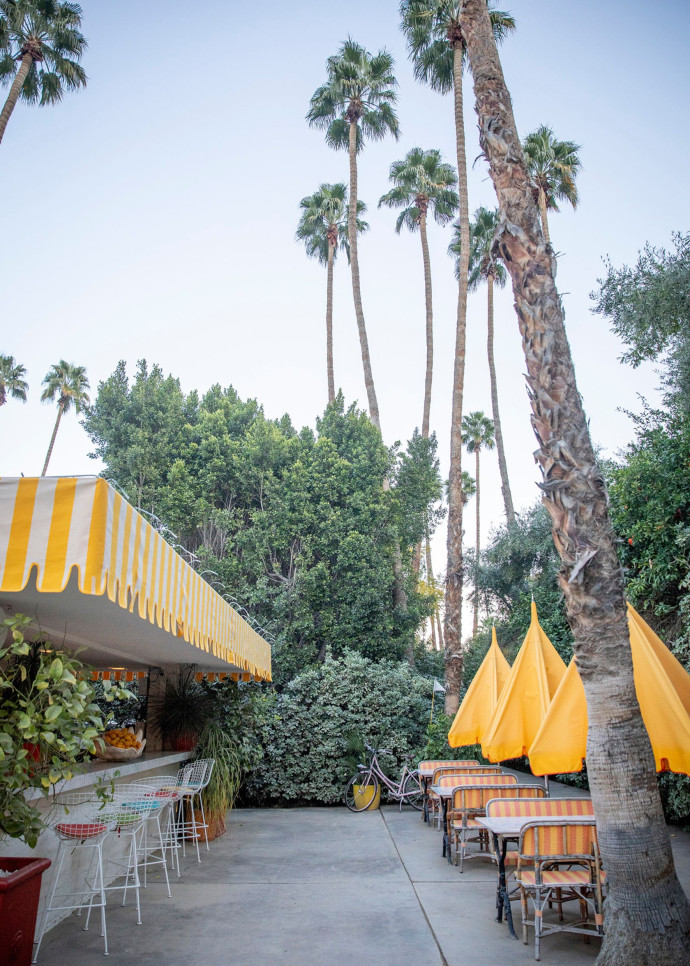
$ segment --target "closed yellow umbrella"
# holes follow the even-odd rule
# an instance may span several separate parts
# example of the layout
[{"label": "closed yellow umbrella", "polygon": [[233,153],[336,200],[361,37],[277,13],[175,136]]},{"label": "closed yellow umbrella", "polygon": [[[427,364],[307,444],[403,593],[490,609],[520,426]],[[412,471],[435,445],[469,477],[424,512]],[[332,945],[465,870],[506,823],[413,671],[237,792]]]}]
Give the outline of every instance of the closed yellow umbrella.
[{"label": "closed yellow umbrella", "polygon": [[565,664],[539,624],[536,606],[532,601],[531,610],[532,617],[530,626],[499,699],[496,709],[482,740],[482,754],[493,763],[525,755],[532,744],[560,682],[566,670]]},{"label": "closed yellow umbrella", "polygon": [[493,628],[491,645],[472,681],[458,710],[448,735],[448,743],[452,748],[480,743],[497,705],[498,700],[510,672],[510,666],[498,645],[495,628]]},{"label": "closed yellow umbrella", "polygon": [[[657,771],[669,771],[690,774],[690,676],[663,643],[629,603],[628,618],[635,686],[642,716],[651,741]],[[581,770],[586,751],[588,720],[584,688],[573,659],[529,751],[530,763],[533,773],[539,775]]]}]

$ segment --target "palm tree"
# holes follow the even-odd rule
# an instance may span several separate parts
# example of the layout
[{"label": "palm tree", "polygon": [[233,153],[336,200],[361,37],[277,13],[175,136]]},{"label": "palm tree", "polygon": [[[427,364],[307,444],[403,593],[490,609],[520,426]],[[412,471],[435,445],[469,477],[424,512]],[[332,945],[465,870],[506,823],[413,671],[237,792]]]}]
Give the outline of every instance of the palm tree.
[{"label": "palm tree", "polygon": [[[338,249],[344,249],[349,257],[349,245],[347,237],[347,187],[344,183],[332,184],[323,183],[313,195],[303,198],[299,204],[302,211],[295,238],[304,242],[308,256],[315,258],[327,267],[326,331],[328,399],[329,404],[335,400],[335,388],[333,358],[333,266]],[[356,223],[358,235],[368,229],[369,225],[358,217]],[[362,201],[357,203],[357,215],[363,214],[367,208]]]},{"label": "palm tree", "polygon": [[[464,0],[402,0],[400,7],[402,26],[413,62],[415,77],[441,93],[454,92],[454,104],[459,203],[459,218],[462,246],[458,290],[451,426],[445,614],[444,622],[445,652],[446,713],[455,715],[459,702],[462,673],[462,641],[461,637],[463,504],[462,489],[462,447],[461,428],[463,404],[466,332],[467,288],[469,257],[469,213],[464,125],[462,76],[465,59],[465,45],[463,37]],[[493,8],[489,0],[490,14],[495,37],[500,41],[515,28],[515,18],[504,12]]]},{"label": "palm tree", "polygon": [[414,147],[402,161],[395,162],[391,165],[389,179],[395,186],[380,198],[379,206],[403,208],[396,221],[395,229],[398,234],[404,225],[412,232],[420,230],[425,286],[426,328],[426,366],[423,416],[421,434],[424,439],[429,437],[430,410],[433,366],[433,322],[431,273],[427,234],[427,217],[429,210],[440,225],[447,224],[456,213],[459,203],[456,191],[457,176],[451,165],[442,162],[440,151],[434,149],[427,151]]},{"label": "palm tree", "polygon": [[311,100],[307,118],[310,125],[325,130],[327,144],[336,149],[348,149],[350,174],[348,220],[348,235],[353,292],[370,417],[380,431],[380,418],[374,383],[360,289],[356,223],[357,207],[357,154],[363,148],[366,138],[381,139],[390,132],[397,140],[399,135],[398,120],[394,110],[397,83],[393,73],[394,59],[384,49],[374,56],[349,38],[335,55],[327,60],[327,82],[316,90]]},{"label": "palm tree", "polygon": [[[483,280],[487,281],[487,349],[493,418],[504,508],[509,527],[515,523],[515,515],[508,475],[499,409],[497,383],[494,353],[494,284],[503,288],[506,281],[506,272],[502,263],[493,255],[492,248],[498,225],[498,212],[481,207],[475,211],[474,220],[470,225],[470,251],[468,289],[475,292]],[[449,247],[449,253],[456,258],[456,272],[459,271],[460,234],[456,225],[454,240]]]},{"label": "palm tree", "polygon": [[0,142],[3,137],[9,119],[19,98],[29,103],[38,103],[42,106],[59,102],[66,90],[74,90],[86,84],[86,74],[78,62],[86,48],[86,40],[80,31],[82,10],[79,4],[57,0],[0,0],[0,83],[11,85],[8,97],[0,114]]},{"label": "palm tree", "polygon": [[534,430],[540,445],[536,455],[543,474],[543,500],[552,519],[554,541],[562,562],[560,581],[588,706],[587,768],[603,861],[609,878],[605,933],[597,966],[614,966],[629,962],[660,966],[690,961],[690,905],[677,878],[655,775],[654,757],[636,699],[625,600],[625,583],[609,516],[606,484],[594,451],[566,335],[562,304],[555,284],[553,252],[544,237],[528,171],[525,163],[484,0],[464,0],[464,30],[474,81],[481,143],[497,193],[502,230],[497,242],[511,279],[522,334]]},{"label": "palm tree", "polygon": [[58,406],[58,413],[41,476],[45,476],[51,456],[61,418],[73,406],[76,413],[80,414],[90,401],[87,391],[90,387],[85,368],[72,365],[61,359],[57,365],[53,365],[45,377],[42,384],[46,387],[41,396],[41,402],[54,402],[57,398]]},{"label": "palm tree", "polygon": [[545,240],[550,244],[547,210],[559,211],[557,200],[568,200],[575,209],[579,200],[575,181],[581,165],[578,153],[580,146],[570,141],[558,141],[550,127],[542,125],[526,137],[523,143],[523,148],[528,171],[536,193]]},{"label": "palm tree", "polygon": [[8,395],[25,403],[28,387],[28,383],[23,379],[27,372],[24,366],[16,362],[13,356],[0,355],[0,407],[6,403]]},{"label": "palm tree", "polygon": [[475,454],[476,526],[475,575],[475,596],[474,603],[473,636],[477,635],[479,605],[478,584],[480,545],[480,452],[484,448],[493,450],[495,443],[493,422],[483,412],[475,411],[462,418],[462,440],[470,454]]}]

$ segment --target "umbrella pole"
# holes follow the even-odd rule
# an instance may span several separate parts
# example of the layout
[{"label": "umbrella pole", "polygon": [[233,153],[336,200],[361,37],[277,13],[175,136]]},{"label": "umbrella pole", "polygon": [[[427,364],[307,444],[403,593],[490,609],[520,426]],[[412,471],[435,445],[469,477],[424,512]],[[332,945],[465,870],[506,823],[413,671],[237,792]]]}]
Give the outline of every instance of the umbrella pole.
[{"label": "umbrella pole", "polygon": [[544,775],[544,779],[545,793],[547,797],[550,797],[549,784],[549,777],[548,775]]}]

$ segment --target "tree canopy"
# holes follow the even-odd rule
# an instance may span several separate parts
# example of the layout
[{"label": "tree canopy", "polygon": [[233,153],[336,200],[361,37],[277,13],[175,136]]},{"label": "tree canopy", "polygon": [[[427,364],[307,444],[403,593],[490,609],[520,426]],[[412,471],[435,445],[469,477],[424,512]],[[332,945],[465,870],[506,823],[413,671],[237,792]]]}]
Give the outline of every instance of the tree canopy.
[{"label": "tree canopy", "polygon": [[[413,642],[416,630],[433,608],[433,598],[407,578],[407,612],[394,603],[394,557],[397,550],[407,565],[415,543],[423,538],[427,520],[432,530],[440,518],[440,486],[435,436],[425,441],[416,434],[404,449],[387,450],[367,415],[337,396],[312,429],[295,430],[287,416],[269,421],[255,400],[242,401],[232,387],[213,386],[205,395],[183,394],[178,380],[141,360],[131,385],[123,361],[99,387],[97,397],[84,422],[96,455],[106,463],[105,475],[117,481],[136,505],[156,514],[207,567],[217,572],[228,588],[278,638],[274,654],[274,677],[279,683],[322,659],[328,646],[336,656],[351,648],[374,660],[402,658]],[[391,481],[390,491],[383,488],[385,477]]]}]

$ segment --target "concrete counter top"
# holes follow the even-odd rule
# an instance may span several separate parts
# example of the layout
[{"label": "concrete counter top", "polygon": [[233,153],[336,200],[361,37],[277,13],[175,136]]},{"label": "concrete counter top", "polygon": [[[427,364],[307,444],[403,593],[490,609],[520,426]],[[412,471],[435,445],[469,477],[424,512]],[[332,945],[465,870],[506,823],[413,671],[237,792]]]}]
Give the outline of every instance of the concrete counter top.
[{"label": "concrete counter top", "polygon": [[[179,764],[190,759],[190,752],[180,752],[168,751],[150,752],[144,751],[141,756],[127,761],[117,762],[94,759],[72,778],[59,783],[55,787],[57,792],[77,791],[95,784],[98,781],[120,780],[124,778],[132,778],[147,772],[168,768],[172,765]],[[27,802],[44,797],[39,789],[31,789],[25,795]]]}]

